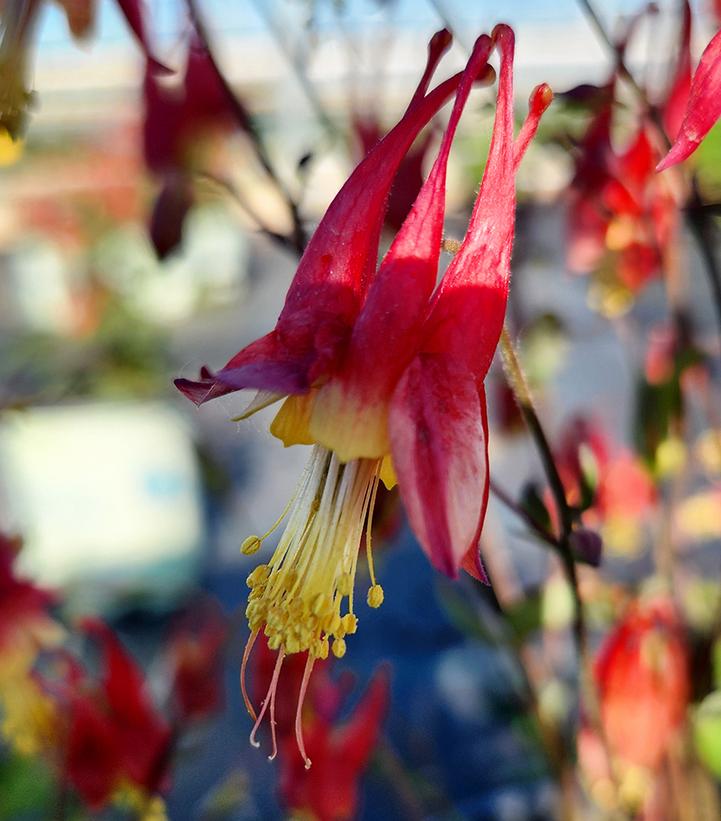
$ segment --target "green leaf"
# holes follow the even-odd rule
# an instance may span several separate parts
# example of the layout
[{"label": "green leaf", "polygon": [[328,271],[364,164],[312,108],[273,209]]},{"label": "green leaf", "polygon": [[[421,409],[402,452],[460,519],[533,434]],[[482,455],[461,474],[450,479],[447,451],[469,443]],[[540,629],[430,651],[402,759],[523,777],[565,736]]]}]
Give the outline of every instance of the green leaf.
[{"label": "green leaf", "polygon": [[525,598],[515,603],[510,607],[506,608],[505,612],[506,620],[514,634],[517,642],[521,644],[534,632],[541,628],[542,599],[540,592],[532,592]]},{"label": "green leaf", "polygon": [[0,821],[18,821],[25,818],[43,818],[51,806],[55,788],[53,775],[40,760],[13,754],[9,756],[0,760]]},{"label": "green leaf", "polygon": [[721,779],[721,690],[717,690],[706,697],[696,709],[693,719],[693,734],[696,751],[700,760],[717,779]]}]

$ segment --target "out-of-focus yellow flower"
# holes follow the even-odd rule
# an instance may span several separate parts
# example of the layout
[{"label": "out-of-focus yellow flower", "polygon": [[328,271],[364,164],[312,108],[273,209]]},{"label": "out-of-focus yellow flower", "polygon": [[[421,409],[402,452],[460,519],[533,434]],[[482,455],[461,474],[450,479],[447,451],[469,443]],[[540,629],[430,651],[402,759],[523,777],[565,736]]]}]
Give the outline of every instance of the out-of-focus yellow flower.
[{"label": "out-of-focus yellow flower", "polygon": [[135,813],[139,821],[168,821],[167,807],[163,799],[156,795],[149,795],[142,789],[136,785],[126,782],[116,790],[113,802],[118,805],[127,807]]},{"label": "out-of-focus yellow flower", "polygon": [[0,688],[0,733],[20,754],[29,756],[37,754],[52,747],[57,732],[57,716],[52,702],[32,679],[23,675],[19,675],[13,679],[6,678]]},{"label": "out-of-focus yellow flower", "polygon": [[685,538],[697,540],[708,540],[721,537],[721,493],[716,490],[702,492],[691,496],[686,499],[678,506],[676,516],[676,523]]},{"label": "out-of-focus yellow flower", "polygon": [[694,446],[695,456],[706,471],[711,474],[721,474],[721,429],[709,429],[700,435],[696,441]]},{"label": "out-of-focus yellow flower", "polygon": [[669,437],[661,442],[656,449],[656,468],[659,476],[663,478],[671,477],[679,474],[685,466],[687,461],[687,448],[681,439],[677,437]]},{"label": "out-of-focus yellow flower", "polygon": [[7,130],[0,128],[0,167],[6,167],[14,164],[19,160],[22,155],[24,147],[24,143],[21,139],[13,140]]},{"label": "out-of-focus yellow flower", "polygon": [[639,520],[629,516],[619,515],[611,515],[602,525],[601,532],[604,548],[608,552],[627,557],[632,557],[637,555],[643,547],[642,528]]}]

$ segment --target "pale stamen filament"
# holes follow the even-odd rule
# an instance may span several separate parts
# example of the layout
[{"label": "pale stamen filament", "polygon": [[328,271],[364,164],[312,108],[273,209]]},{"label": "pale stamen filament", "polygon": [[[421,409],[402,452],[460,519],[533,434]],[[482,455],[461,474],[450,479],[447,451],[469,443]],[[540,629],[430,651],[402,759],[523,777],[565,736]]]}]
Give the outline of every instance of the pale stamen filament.
[{"label": "pale stamen filament", "polygon": [[246,684],[246,671],[248,662],[254,645],[258,635],[258,629],[251,632],[244,649],[240,671],[240,681],[241,691],[245,706],[253,721],[257,721],[257,715],[248,694]]},{"label": "pale stamen filament", "polygon": [[305,764],[305,770],[310,769],[312,762],[308,757],[305,748],[302,724],[302,711],[308,686],[315,661],[314,657],[309,653],[306,663],[301,684],[297,706],[295,724],[295,732],[297,745]]},{"label": "pale stamen filament", "polygon": [[249,738],[250,744],[254,747],[258,748],[260,744],[255,737],[267,709],[274,696],[278,683],[281,668],[285,655],[284,651],[280,650],[277,659],[267,694],[263,702],[261,710],[257,718]]}]

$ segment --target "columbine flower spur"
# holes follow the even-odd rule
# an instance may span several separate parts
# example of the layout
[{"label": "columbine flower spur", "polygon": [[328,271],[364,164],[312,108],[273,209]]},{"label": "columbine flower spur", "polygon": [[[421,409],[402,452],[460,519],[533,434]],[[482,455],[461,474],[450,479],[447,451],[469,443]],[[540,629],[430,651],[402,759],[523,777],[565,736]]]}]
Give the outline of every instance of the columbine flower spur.
[{"label": "columbine flower spur", "polygon": [[[251,742],[268,709],[273,733],[276,692],[283,659],[286,654],[308,652],[298,703],[295,737],[308,767],[299,716],[315,659],[345,655],[346,638],[358,628],[353,591],[359,548],[365,536],[371,582],[366,603],[380,607],[384,592],[374,577],[370,532],[378,482],[398,486],[413,530],[434,568],[454,578],[462,567],[485,581],[478,546],[488,495],[488,427],[483,383],[501,332],[508,291],[515,216],[515,171],[553,95],[544,83],[531,94],[529,115],[515,141],[513,127],[513,31],[501,24],[478,39],[464,71],[428,91],[433,71],[452,41],[447,31],[438,32],[430,42],[427,66],[417,90],[400,121],[359,164],[327,210],[302,257],[275,329],[239,352],[216,374],[203,367],[198,381],[176,380],[177,387],[197,404],[240,389],[255,388],[259,393],[243,416],[286,397],[270,428],[285,444],[313,444],[311,459],[285,512],[267,535],[247,537],[242,551],[253,554],[273,529],[285,521],[285,530],[271,559],[250,572],[247,615],[251,631],[241,670],[243,695],[254,721]],[[501,52],[497,106],[489,156],[466,236],[439,285],[435,286],[442,242],[447,162],[459,119],[475,81],[493,81],[495,74],[486,61],[495,47]],[[377,262],[385,205],[398,165],[419,133],[448,98],[455,95],[454,106],[434,164],[413,207],[379,266]],[[268,693],[258,715],[247,697],[244,674],[253,644],[261,630],[278,656]]]}]

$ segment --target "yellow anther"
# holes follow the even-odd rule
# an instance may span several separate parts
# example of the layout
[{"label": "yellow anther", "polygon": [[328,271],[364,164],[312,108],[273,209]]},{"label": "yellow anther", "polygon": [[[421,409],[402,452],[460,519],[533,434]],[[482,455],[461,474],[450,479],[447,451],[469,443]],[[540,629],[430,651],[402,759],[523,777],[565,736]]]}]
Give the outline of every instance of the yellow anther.
[{"label": "yellow anther", "polygon": [[344,639],[340,638],[336,638],[333,642],[332,647],[332,651],[335,657],[340,659],[345,655],[346,651],[346,644]]},{"label": "yellow anther", "polygon": [[[281,636],[277,633],[273,633],[268,640],[268,647],[272,650],[276,650],[280,648],[281,642]],[[266,630],[266,636],[267,634],[267,628]]]},{"label": "yellow anther", "polygon": [[341,621],[344,632],[351,635],[355,633],[357,629],[357,625],[358,621],[356,615],[349,613],[342,617]]},{"label": "yellow anther", "polygon": [[262,544],[262,540],[256,535],[250,535],[242,542],[240,550],[245,555],[253,555],[259,550]]},{"label": "yellow anther", "polygon": [[349,596],[352,591],[353,587],[353,579],[349,573],[343,573],[339,579],[338,584],[338,592],[343,596]]},{"label": "yellow anther", "polygon": [[312,611],[315,616],[320,616],[325,615],[329,611],[331,603],[329,597],[321,593],[319,593],[313,602]]},{"label": "yellow anther", "polygon": [[317,657],[321,659],[327,659],[329,652],[329,642],[327,637],[322,638],[324,639],[319,640],[317,647],[316,652]]},{"label": "yellow anther", "polygon": [[270,574],[270,567],[266,564],[260,564],[248,576],[246,582],[248,587],[252,588],[267,581]]},{"label": "yellow anther", "polygon": [[336,612],[329,617],[327,617],[324,623],[324,628],[327,633],[331,635],[337,632],[341,625],[341,616]]},{"label": "yellow anther", "polygon": [[367,600],[368,606],[372,608],[377,608],[381,606],[384,600],[384,591],[380,584],[374,584],[368,589]]}]

